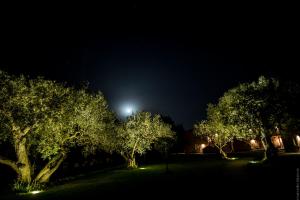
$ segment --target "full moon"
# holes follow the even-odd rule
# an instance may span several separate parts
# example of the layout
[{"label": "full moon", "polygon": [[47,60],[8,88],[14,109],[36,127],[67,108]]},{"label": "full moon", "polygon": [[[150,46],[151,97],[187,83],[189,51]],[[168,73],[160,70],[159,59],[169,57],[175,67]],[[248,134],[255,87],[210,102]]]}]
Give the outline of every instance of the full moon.
[{"label": "full moon", "polygon": [[129,107],[125,108],[126,115],[127,113],[128,115],[132,114],[133,110],[132,107]]},{"label": "full moon", "polygon": [[135,105],[131,104],[125,104],[121,106],[120,109],[121,112],[119,113],[123,116],[126,117],[131,115],[137,111],[137,107]]}]

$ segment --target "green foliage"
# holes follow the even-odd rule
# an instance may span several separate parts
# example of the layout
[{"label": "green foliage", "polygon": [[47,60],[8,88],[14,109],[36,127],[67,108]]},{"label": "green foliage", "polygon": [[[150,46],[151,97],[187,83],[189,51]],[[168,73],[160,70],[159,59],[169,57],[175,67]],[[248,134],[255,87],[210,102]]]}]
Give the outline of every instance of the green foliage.
[{"label": "green foliage", "polygon": [[[272,104],[269,102],[271,95],[275,94],[279,83],[273,79],[267,79],[261,76],[257,82],[254,82],[245,84],[241,84],[225,93],[219,100],[218,105],[209,105],[207,113],[208,121],[195,126],[196,132],[211,133],[211,134],[216,133],[223,136],[224,143],[228,142],[234,138],[243,139],[247,139],[254,138],[264,130],[267,125],[266,123],[266,119],[271,119],[271,116],[276,113],[275,110],[266,109]],[[275,125],[273,121],[271,125]]]},{"label": "green foliage", "polygon": [[[225,104],[227,109],[224,115],[227,121],[232,124],[238,124],[241,129],[245,131],[250,130],[253,137],[262,133],[267,134],[274,132],[277,126],[281,131],[287,127],[292,128],[294,122],[299,120],[299,116],[295,111],[300,109],[296,102],[299,100],[299,91],[295,90],[297,85],[282,83],[280,84],[278,80],[274,79],[268,79],[264,77],[259,77],[259,81],[245,84],[241,84],[237,87],[230,90],[221,97],[218,104]],[[231,101],[225,102],[227,98],[231,98]]]},{"label": "green foliage", "polygon": [[65,86],[54,81],[45,80],[40,78],[36,79],[29,79],[23,76],[17,77],[6,76],[1,83],[1,115],[1,136],[0,140],[5,141],[8,139],[15,140],[13,136],[17,134],[20,136],[24,134],[24,130],[28,130],[26,137],[30,138],[30,145],[34,145],[37,151],[44,159],[53,157],[62,151],[68,151],[68,149],[77,145],[83,147],[83,152],[86,154],[94,152],[99,146],[107,149],[107,133],[111,127],[113,120],[113,115],[108,109],[107,103],[101,93],[95,94],[89,94],[85,89],[77,90]]},{"label": "green foliage", "polygon": [[152,148],[153,144],[160,142],[162,140],[168,139],[172,140],[175,136],[175,133],[171,130],[171,126],[167,124],[162,121],[159,115],[152,116],[149,112],[139,112],[128,118],[126,122],[121,124],[119,127],[118,133],[116,141],[118,146],[117,151],[127,159],[134,159],[135,153],[140,154],[144,153]]},{"label": "green foliage", "polygon": [[0,157],[0,163],[9,165],[21,176],[25,171],[26,166],[27,182],[31,180],[29,170],[31,167],[28,154],[32,158],[40,157],[50,163],[42,172],[47,178],[55,171],[70,150],[76,148],[82,149],[82,154],[87,155],[93,153],[98,149],[109,151],[113,150],[112,140],[110,135],[114,127],[115,116],[108,108],[106,101],[101,93],[91,93],[84,89],[77,90],[57,82],[41,78],[33,79],[23,76],[11,76],[4,72],[0,71],[0,141],[10,143],[12,148],[16,151],[17,162],[22,164],[17,166],[16,162],[6,159]]},{"label": "green foliage", "polygon": [[300,88],[296,85],[290,84],[279,84],[279,81],[274,79],[268,79],[264,77],[259,77],[258,81],[250,83],[245,83],[241,84],[236,87],[229,90],[221,97],[216,105],[208,105],[207,116],[207,121],[203,121],[195,125],[195,133],[198,135],[206,135],[210,137],[216,146],[220,148],[230,141],[234,138],[249,140],[260,136],[264,139],[270,134],[274,133],[276,126],[281,132],[285,131],[294,132],[300,128],[297,125],[299,121],[299,105],[295,102],[299,102],[299,91],[295,88]]},{"label": "green foliage", "polygon": [[208,120],[202,121],[199,123],[195,124],[194,128],[194,132],[196,135],[205,136],[221,151],[224,146],[229,142],[231,142],[234,138],[241,137],[241,133],[239,127],[236,125],[231,124],[227,123],[226,122],[222,115],[223,113],[221,112],[222,108],[218,105],[217,106],[209,105],[208,108],[207,112],[207,116]]},{"label": "green foliage", "polygon": [[109,150],[110,146],[109,134],[112,124],[114,116],[112,114],[109,110],[106,102],[102,94],[88,94],[85,90],[75,91],[74,89],[67,91],[60,101],[60,105],[52,109],[51,117],[48,117],[45,124],[39,128],[39,142],[37,150],[39,151],[44,158],[50,158],[56,155],[60,152],[68,152],[70,148],[77,147],[81,147],[84,154],[87,155],[94,152],[98,149]]}]

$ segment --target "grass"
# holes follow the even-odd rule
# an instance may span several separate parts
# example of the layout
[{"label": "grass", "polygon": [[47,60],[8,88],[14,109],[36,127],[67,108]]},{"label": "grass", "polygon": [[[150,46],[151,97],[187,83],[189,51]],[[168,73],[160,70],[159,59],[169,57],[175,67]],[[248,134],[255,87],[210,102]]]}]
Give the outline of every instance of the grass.
[{"label": "grass", "polygon": [[42,184],[40,184],[36,182],[34,182],[30,184],[26,184],[19,181],[16,181],[13,185],[13,191],[15,191],[17,193],[28,193],[30,192],[37,193],[37,191],[41,191],[45,189],[45,186]]},{"label": "grass", "polygon": [[[236,160],[223,160],[216,158],[206,158],[200,155],[192,157],[184,157],[173,159],[169,165],[170,173],[166,173],[165,164],[147,165],[140,166],[140,168],[132,170],[122,169],[117,169],[110,171],[97,171],[87,174],[69,182],[49,188],[48,190],[38,194],[16,195],[12,194],[4,196],[0,195],[0,199],[91,199],[96,197],[100,199],[117,198],[121,197],[124,199],[159,198],[175,198],[186,199],[190,198],[205,199],[201,197],[211,197],[208,199],[241,199],[245,198],[260,199],[288,199],[287,194],[295,197],[296,177],[296,167],[299,157],[287,166],[282,165],[281,160],[275,161],[278,163],[260,164],[248,164],[252,157],[246,157]],[[287,189],[284,188],[289,185],[294,186]]]}]

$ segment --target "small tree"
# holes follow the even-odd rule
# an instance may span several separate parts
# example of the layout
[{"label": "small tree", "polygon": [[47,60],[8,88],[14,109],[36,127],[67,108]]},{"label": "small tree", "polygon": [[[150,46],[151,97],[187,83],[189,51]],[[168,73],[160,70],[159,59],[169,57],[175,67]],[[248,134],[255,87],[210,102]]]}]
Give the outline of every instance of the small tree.
[{"label": "small tree", "polygon": [[152,145],[157,142],[161,139],[168,138],[172,138],[175,136],[168,124],[163,123],[159,115],[151,116],[151,114],[147,112],[138,112],[128,118],[126,122],[121,125],[119,129],[119,133],[117,137],[118,146],[117,150],[124,158],[127,162],[129,168],[136,168],[137,166],[135,155],[138,154],[142,154],[151,149]]},{"label": "small tree", "polygon": [[207,120],[202,121],[194,126],[194,134],[208,137],[209,139],[213,144],[213,145],[219,149],[219,151],[223,158],[228,159],[229,159],[226,152],[223,149],[228,143],[233,141],[234,138],[239,138],[241,137],[241,133],[238,127],[234,125],[228,124],[225,121],[222,115],[220,105],[215,106],[211,104],[209,104],[207,111]]}]

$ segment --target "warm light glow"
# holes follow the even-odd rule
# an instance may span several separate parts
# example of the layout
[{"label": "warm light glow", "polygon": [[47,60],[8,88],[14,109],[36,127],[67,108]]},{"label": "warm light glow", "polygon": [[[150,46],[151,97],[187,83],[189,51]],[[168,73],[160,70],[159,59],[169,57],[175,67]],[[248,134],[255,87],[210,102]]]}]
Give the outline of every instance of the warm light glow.
[{"label": "warm light glow", "polygon": [[210,142],[211,142],[211,138],[209,137],[207,137],[207,141]]},{"label": "warm light glow", "polygon": [[147,169],[142,167],[138,169],[144,170]]},{"label": "warm light glow", "polygon": [[41,191],[32,191],[28,193],[34,194],[37,194],[43,192]]},{"label": "warm light glow", "polygon": [[201,144],[201,149],[203,149],[207,146],[205,144]]},{"label": "warm light glow", "polygon": [[218,134],[215,134],[215,137],[218,137]]},{"label": "warm light glow", "polygon": [[253,139],[251,140],[250,141],[251,144],[255,144],[257,142]]},{"label": "warm light glow", "polygon": [[298,134],[296,137],[298,147],[300,147],[300,136]]},{"label": "warm light glow", "polygon": [[273,136],[272,138],[272,142],[276,148],[280,148],[281,146],[281,141],[280,140],[281,138],[277,136]]}]

